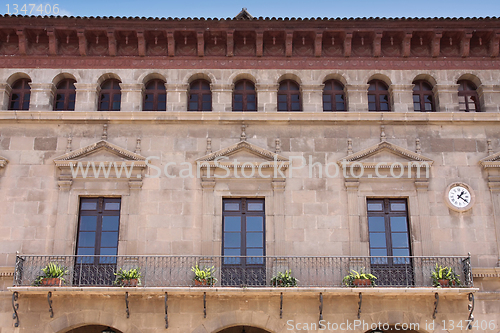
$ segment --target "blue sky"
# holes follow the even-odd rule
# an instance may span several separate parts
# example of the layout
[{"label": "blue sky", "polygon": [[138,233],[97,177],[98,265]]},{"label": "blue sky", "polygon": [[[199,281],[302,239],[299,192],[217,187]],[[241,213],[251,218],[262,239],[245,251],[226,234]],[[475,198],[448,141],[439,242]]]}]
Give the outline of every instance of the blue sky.
[{"label": "blue sky", "polygon": [[[233,0],[192,0],[188,1],[158,0],[86,0],[82,1],[68,0],[59,0],[48,4],[58,4],[62,14],[77,16],[118,16],[173,17],[214,17],[221,18],[234,17],[245,6],[252,16],[275,17],[478,17],[493,16],[500,17],[500,0],[420,0],[416,1],[402,0],[332,0],[300,1],[296,0],[282,1],[258,0],[247,1]],[[13,13],[14,4],[18,3],[19,9],[25,3],[40,3],[47,4],[47,2],[8,0],[3,4],[2,14],[7,13],[7,4],[9,4],[10,12]]]}]

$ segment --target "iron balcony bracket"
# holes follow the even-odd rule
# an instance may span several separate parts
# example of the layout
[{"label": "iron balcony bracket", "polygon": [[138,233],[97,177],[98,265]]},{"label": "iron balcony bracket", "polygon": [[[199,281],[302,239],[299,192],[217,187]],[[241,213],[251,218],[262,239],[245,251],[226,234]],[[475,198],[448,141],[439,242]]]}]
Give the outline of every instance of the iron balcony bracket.
[{"label": "iron balcony bracket", "polygon": [[204,292],[203,298],[204,314],[204,318],[206,318],[206,313],[207,315],[206,308],[206,292]]},{"label": "iron balcony bracket", "polygon": [[48,305],[49,303],[49,308],[50,318],[53,318],[54,316],[54,314],[52,306],[52,298],[51,300],[52,294],[50,290],[47,295]]},{"label": "iron balcony bracket", "polygon": [[17,311],[19,308],[19,304],[17,303],[19,295],[17,291],[15,291],[12,296],[12,305],[14,313],[13,314],[13,319],[17,320],[16,321],[14,325],[16,326],[14,327],[19,327],[19,319]]},{"label": "iron balcony bracket", "polygon": [[362,302],[362,294],[360,291],[359,296],[358,309],[357,318],[360,319],[361,310]]},{"label": "iron balcony bracket", "polygon": [[129,296],[128,292],[126,292],[125,295],[126,311],[127,318],[131,317],[130,316],[129,305],[128,295]]},{"label": "iron balcony bracket", "polygon": [[283,294],[281,291],[280,296],[280,319],[282,319],[283,315]]},{"label": "iron balcony bracket", "polygon": [[437,309],[438,309],[439,298],[439,294],[437,293],[435,293],[434,312],[433,310],[433,319],[436,319],[436,315],[438,311]]},{"label": "iron balcony bracket", "polygon": [[321,292],[319,295],[320,304],[319,309],[319,321],[321,322],[323,319],[323,296]]},{"label": "iron balcony bracket", "polygon": [[474,295],[473,293],[469,293],[468,295],[468,299],[470,303],[468,305],[469,315],[468,320],[468,324],[467,328],[468,330],[472,330],[472,323],[474,320],[473,312],[474,310]]},{"label": "iron balcony bracket", "polygon": [[168,302],[167,304],[168,300],[168,294],[169,293],[165,292],[165,301],[164,299],[165,307],[165,328],[168,329]]}]

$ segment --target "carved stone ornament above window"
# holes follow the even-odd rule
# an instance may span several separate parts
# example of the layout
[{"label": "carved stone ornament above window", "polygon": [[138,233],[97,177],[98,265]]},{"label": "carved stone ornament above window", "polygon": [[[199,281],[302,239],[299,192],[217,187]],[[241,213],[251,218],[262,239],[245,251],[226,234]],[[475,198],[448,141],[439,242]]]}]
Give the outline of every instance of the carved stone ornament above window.
[{"label": "carved stone ornament above window", "polygon": [[5,158],[1,156],[0,157],[0,167],[5,167],[8,162],[9,161]]},{"label": "carved stone ornament above window", "polygon": [[75,180],[79,180],[104,181],[108,180],[117,181],[128,181],[131,189],[136,189],[141,188],[143,175],[142,172],[146,167],[146,158],[140,155],[113,144],[105,140],[100,141],[82,148],[69,152],[54,159],[55,164],[59,170],[59,179],[58,183],[61,189],[69,189]]},{"label": "carved stone ornament above window", "polygon": [[196,160],[197,165],[199,165],[203,178],[268,178],[273,179],[280,178],[284,178],[285,172],[289,165],[289,160],[285,157],[263,148],[257,146],[246,141],[241,141],[230,146],[204,156]]}]

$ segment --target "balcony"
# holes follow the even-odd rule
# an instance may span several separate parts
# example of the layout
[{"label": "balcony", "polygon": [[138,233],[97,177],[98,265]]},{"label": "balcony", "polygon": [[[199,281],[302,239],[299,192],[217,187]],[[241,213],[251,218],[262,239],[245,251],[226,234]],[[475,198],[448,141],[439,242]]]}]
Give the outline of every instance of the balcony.
[{"label": "balcony", "polygon": [[142,276],[140,287],[155,288],[192,287],[194,275],[191,269],[197,264],[201,267],[215,267],[215,276],[218,282],[213,286],[218,288],[241,287],[273,287],[271,280],[280,272],[291,270],[291,275],[298,279],[298,288],[350,288],[342,283],[343,279],[352,269],[359,272],[362,268],[365,273],[370,273],[378,277],[373,288],[384,287],[411,288],[433,287],[431,275],[436,265],[451,267],[459,276],[461,288],[473,287],[470,257],[343,257],[277,257],[273,256],[259,257],[205,256],[85,256],[65,255],[59,256],[29,255],[17,255],[14,279],[14,287],[28,287],[33,285],[38,276],[42,275],[41,269],[53,262],[63,266],[68,270],[64,277],[64,287],[112,287],[117,270],[139,268]]}]

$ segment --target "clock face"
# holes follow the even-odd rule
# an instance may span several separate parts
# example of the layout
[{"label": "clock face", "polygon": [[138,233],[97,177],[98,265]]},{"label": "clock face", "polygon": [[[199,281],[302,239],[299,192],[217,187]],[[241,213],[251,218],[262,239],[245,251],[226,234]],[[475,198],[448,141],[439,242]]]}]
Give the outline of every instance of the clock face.
[{"label": "clock face", "polygon": [[449,190],[448,197],[450,203],[455,207],[460,208],[464,208],[470,205],[471,203],[472,198],[471,194],[468,189],[462,186],[454,186]]}]

